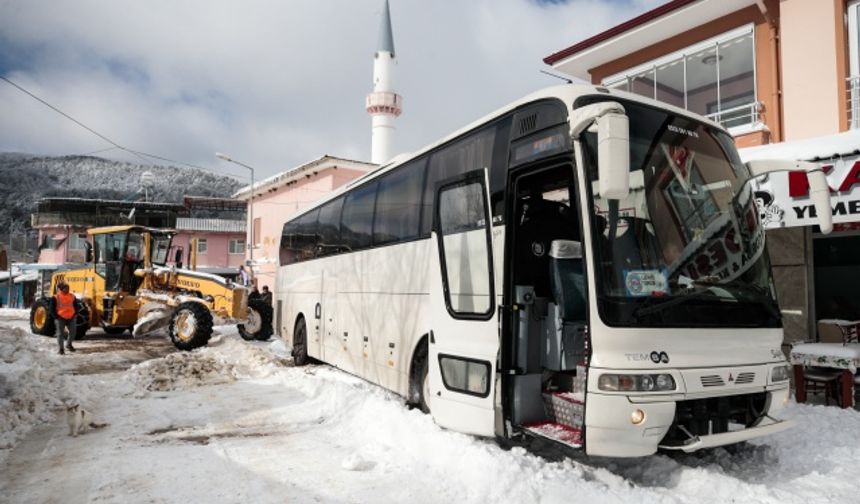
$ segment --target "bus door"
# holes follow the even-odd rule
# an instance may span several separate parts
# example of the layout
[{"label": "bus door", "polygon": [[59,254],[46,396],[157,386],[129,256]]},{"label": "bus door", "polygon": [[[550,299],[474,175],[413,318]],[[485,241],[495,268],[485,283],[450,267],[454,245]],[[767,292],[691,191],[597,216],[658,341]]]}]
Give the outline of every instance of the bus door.
[{"label": "bus door", "polygon": [[440,183],[435,196],[430,278],[429,289],[431,332],[429,348],[428,375],[429,381],[427,402],[435,421],[441,426],[478,435],[494,436],[494,378],[499,346],[493,275],[491,229],[488,199],[486,170],[478,170]]}]

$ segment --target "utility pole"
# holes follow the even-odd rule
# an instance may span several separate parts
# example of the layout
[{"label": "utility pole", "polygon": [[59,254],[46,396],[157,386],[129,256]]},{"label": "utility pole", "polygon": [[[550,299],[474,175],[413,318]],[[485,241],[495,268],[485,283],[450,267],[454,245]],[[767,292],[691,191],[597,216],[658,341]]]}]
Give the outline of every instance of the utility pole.
[{"label": "utility pole", "polygon": [[249,223],[250,227],[249,231],[250,241],[251,242],[248,246],[249,250],[249,272],[252,279],[255,277],[254,270],[254,247],[256,239],[254,227],[254,216],[253,211],[255,183],[255,169],[251,166],[233,159],[230,157],[224,154],[216,152],[216,157],[228,162],[232,163],[245,168],[249,170],[251,179],[249,204],[248,205]]},{"label": "utility pole", "polygon": [[10,224],[9,231],[9,244],[7,250],[8,274],[8,288],[7,307],[10,308],[12,307],[12,293],[13,289],[12,272],[12,236],[12,227]]}]

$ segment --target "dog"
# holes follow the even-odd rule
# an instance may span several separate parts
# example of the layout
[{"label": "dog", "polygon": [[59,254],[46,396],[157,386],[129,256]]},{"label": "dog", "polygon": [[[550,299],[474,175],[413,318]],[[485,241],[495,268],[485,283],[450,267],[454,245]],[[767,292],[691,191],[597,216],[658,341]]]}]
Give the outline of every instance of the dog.
[{"label": "dog", "polygon": [[96,429],[104,427],[108,424],[98,424],[93,421],[92,413],[80,407],[78,403],[73,405],[67,406],[67,420],[69,428],[69,435],[75,437],[84,432],[90,428]]}]

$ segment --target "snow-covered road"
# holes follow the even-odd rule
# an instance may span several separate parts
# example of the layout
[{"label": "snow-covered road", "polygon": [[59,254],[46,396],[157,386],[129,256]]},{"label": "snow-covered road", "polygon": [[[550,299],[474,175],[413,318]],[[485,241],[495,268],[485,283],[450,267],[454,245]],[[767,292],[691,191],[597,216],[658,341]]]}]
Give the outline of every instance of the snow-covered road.
[{"label": "snow-covered road", "polygon": [[[209,347],[189,353],[175,353],[164,339],[126,340],[102,337],[79,342],[77,355],[56,356],[53,340],[13,329],[26,327],[24,315],[0,311],[0,394],[0,419],[13,435],[0,436],[12,448],[0,449],[0,499],[5,502],[477,502],[853,502],[857,500],[856,474],[860,460],[860,412],[832,407],[793,405],[784,415],[797,421],[794,429],[756,442],[733,454],[721,449],[702,454],[671,457],[660,455],[636,460],[570,459],[551,448],[502,450],[495,442],[441,430],[429,417],[405,408],[399,398],[327,366],[292,367],[282,342],[246,343],[231,328],[221,327]],[[75,438],[67,436],[66,420],[57,408],[75,398],[109,426]],[[12,417],[16,407],[30,400],[36,414]],[[30,387],[36,378],[43,386]]]}]

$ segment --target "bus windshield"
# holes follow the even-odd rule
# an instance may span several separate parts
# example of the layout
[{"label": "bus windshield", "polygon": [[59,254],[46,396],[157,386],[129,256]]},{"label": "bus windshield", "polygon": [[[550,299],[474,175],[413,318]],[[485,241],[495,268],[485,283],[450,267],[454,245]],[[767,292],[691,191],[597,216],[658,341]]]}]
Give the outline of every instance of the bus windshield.
[{"label": "bus windshield", "polygon": [[764,243],[764,232],[747,179],[750,175],[738,156],[732,138],[722,130],[667,111],[621,100],[629,117],[630,131],[630,194],[625,200],[605,200],[597,193],[596,134],[587,133],[583,143],[583,156],[590,182],[599,312],[605,323],[615,326],[693,327],[780,327],[781,321]]}]

